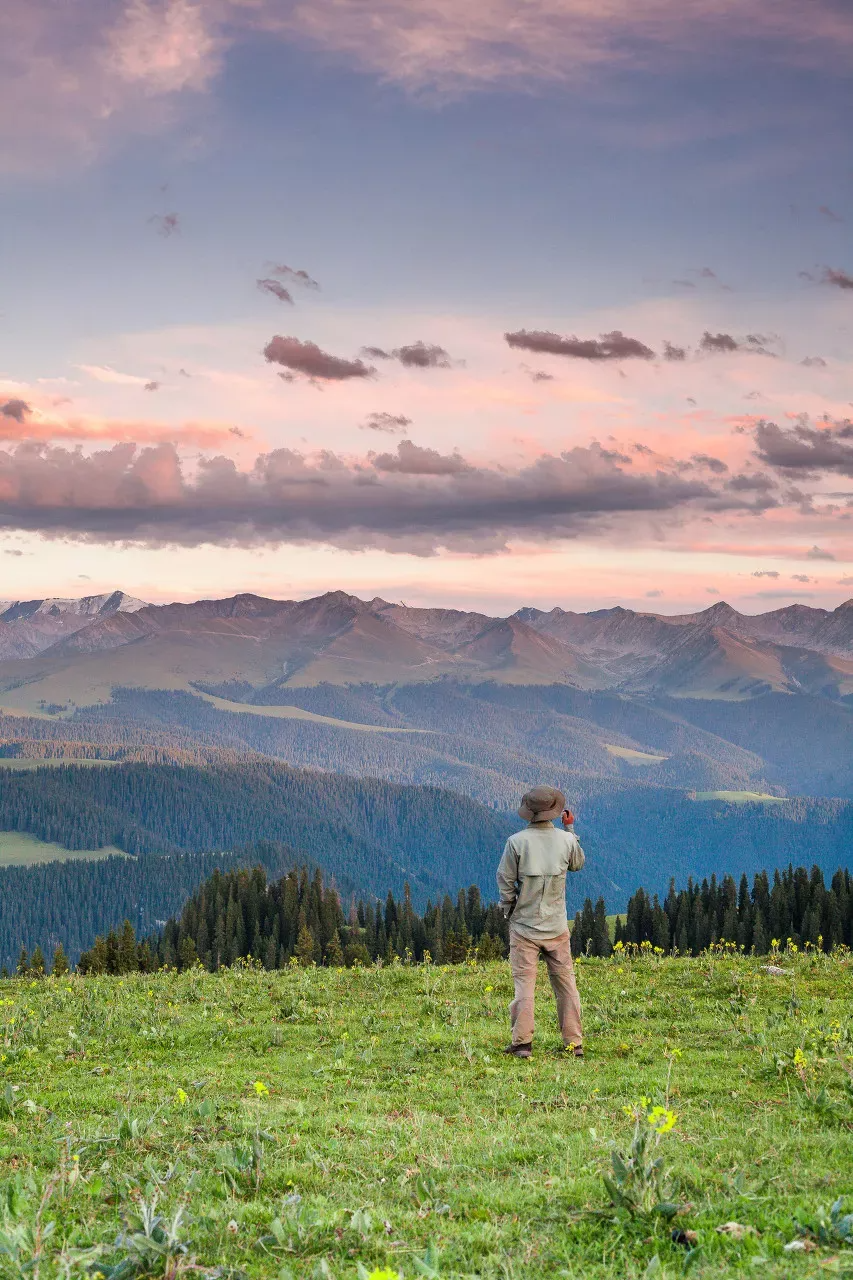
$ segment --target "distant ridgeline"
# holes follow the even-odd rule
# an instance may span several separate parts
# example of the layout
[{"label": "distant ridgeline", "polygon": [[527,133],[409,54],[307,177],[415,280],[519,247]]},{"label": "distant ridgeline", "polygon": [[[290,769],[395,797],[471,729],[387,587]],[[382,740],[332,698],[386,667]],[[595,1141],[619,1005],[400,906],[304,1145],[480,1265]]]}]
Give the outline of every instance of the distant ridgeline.
[{"label": "distant ridgeline", "polygon": [[[120,973],[168,966],[183,969],[200,963],[210,970],[251,959],[272,971],[292,963],[347,965],[431,958],[436,963],[460,963],[472,957],[484,961],[504,957],[508,942],[508,926],[498,905],[484,903],[476,885],[418,913],[406,888],[400,899],[389,892],[385,902],[353,901],[345,913],[337,890],[324,884],[321,871],[295,870],[270,884],[262,867],[214,872],[158,934],[138,942],[131,922],[98,938],[80,958],[79,969],[85,973]],[[626,917],[618,917],[612,943],[603,898],[594,906],[588,898],[572,929],[572,952],[606,957],[622,944],[644,944],[685,955],[701,953],[713,944],[726,941],[763,956],[777,943],[811,944],[827,951],[853,943],[853,875],[840,869],[828,887],[819,869],[791,868],[782,873],[756,875],[751,894],[745,876],[738,887],[729,876],[676,891],[673,884],[663,904],[640,888],[631,898]],[[32,959],[22,952],[18,972],[44,972],[45,964],[41,948]],[[64,951],[59,952],[60,972],[66,961]]]}]

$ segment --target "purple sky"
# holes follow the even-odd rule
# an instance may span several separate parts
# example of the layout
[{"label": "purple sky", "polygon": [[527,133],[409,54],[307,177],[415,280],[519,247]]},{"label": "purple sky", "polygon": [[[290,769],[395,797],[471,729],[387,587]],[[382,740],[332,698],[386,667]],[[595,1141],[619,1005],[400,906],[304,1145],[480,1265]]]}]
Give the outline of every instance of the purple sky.
[{"label": "purple sky", "polygon": [[845,0],[732,0],[723,14],[717,0],[529,0],[429,0],[78,0],[0,0],[0,548],[4,599],[122,588],[153,601],[241,591],[300,596],[336,587],[408,600],[510,610],[521,604],[591,608],[621,603],[672,613],[726,598],[752,613],[800,598],[831,607],[853,594],[853,156],[853,11]]}]

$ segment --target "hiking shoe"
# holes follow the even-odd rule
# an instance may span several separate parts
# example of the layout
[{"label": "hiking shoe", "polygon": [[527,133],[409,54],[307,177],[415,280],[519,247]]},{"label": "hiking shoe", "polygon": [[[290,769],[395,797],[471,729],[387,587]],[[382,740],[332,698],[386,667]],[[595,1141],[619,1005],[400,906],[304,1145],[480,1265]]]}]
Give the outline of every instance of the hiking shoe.
[{"label": "hiking shoe", "polygon": [[503,1052],[508,1055],[523,1059],[529,1059],[532,1055],[532,1045],[528,1043],[526,1044],[511,1044],[505,1048]]},{"label": "hiking shoe", "polygon": [[579,1059],[584,1059],[584,1050],[582,1044],[576,1045],[574,1043],[570,1043],[563,1046],[563,1053],[567,1055],[571,1055]]}]

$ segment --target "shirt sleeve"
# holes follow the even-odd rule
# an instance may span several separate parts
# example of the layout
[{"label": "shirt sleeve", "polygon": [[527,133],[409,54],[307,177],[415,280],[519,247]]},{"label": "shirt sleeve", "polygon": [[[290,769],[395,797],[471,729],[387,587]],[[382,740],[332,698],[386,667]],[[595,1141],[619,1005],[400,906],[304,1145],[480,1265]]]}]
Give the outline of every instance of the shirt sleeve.
[{"label": "shirt sleeve", "polygon": [[574,833],[567,833],[569,838],[568,861],[568,870],[571,872],[576,872],[581,870],[585,863],[585,855],[583,850],[577,837]]},{"label": "shirt sleeve", "polygon": [[497,882],[500,895],[500,903],[503,909],[505,917],[508,917],[516,903],[518,891],[518,856],[513,847],[512,841],[508,839],[497,872]]}]

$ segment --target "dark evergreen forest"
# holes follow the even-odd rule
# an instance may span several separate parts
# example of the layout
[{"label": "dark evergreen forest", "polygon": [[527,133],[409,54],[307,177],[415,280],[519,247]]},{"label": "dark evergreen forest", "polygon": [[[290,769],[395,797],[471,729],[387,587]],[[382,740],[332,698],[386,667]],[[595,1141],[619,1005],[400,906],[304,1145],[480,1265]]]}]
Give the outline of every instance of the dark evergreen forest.
[{"label": "dark evergreen forest", "polygon": [[838,869],[828,885],[820,868],[789,867],[770,876],[765,870],[754,877],[751,890],[745,874],[738,882],[729,874],[719,880],[714,876],[676,891],[674,879],[663,901],[639,887],[629,900],[626,916],[618,918],[612,942],[607,928],[604,901],[600,898],[594,907],[590,898],[576,915],[572,931],[573,953],[609,956],[615,947],[648,945],[666,953],[674,950],[683,955],[697,955],[718,942],[731,943],[760,955],[792,943],[800,949],[807,945],[829,952],[839,945],[853,948],[853,877],[848,869]]},{"label": "dark evergreen forest", "polygon": [[[138,941],[130,921],[98,938],[80,958],[79,967],[83,973],[118,973],[164,967],[187,968],[199,963],[211,971],[244,960],[262,964],[269,971],[292,963],[342,965],[431,959],[437,963],[498,959],[507,953],[509,926],[497,904],[485,904],[476,884],[417,912],[406,887],[399,899],[389,892],[385,900],[351,900],[346,911],[336,887],[325,884],[321,870],[294,869],[270,884],[263,867],[213,872],[158,934]],[[755,875],[751,891],[745,877],[706,880],[678,891],[673,883],[663,904],[640,887],[631,897],[626,918],[618,918],[612,943],[602,899],[594,906],[588,898],[572,929],[572,953],[607,956],[615,949],[647,945],[664,953],[699,954],[715,944],[728,943],[763,956],[776,947],[811,945],[826,951],[853,944],[853,876],[839,869],[828,885],[819,869],[789,868],[780,873]],[[41,950],[34,963],[24,954],[19,959],[19,971],[45,966]]]}]

